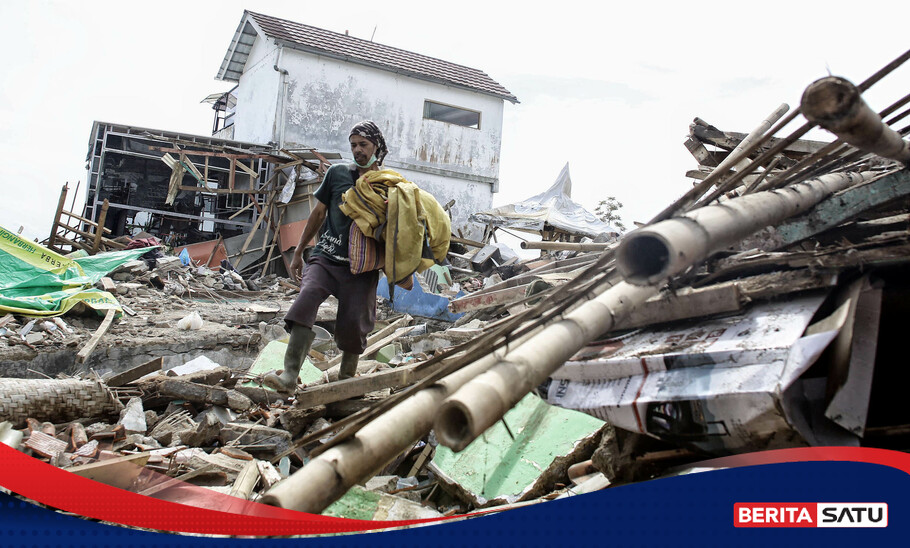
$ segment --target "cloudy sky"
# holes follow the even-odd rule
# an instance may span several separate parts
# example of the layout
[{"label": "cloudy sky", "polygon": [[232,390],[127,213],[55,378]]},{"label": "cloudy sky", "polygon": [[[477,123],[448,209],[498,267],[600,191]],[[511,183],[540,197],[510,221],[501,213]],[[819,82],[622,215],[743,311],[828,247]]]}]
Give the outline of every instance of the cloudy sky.
[{"label": "cloudy sky", "polygon": [[[574,198],[591,209],[609,195],[622,201],[624,222],[646,221],[691,186],[684,172],[697,166],[683,145],[691,120],[697,116],[724,130],[748,132],[783,101],[795,108],[806,85],[830,72],[858,83],[902,53],[910,44],[900,26],[910,11],[895,2],[636,2],[495,2],[466,0],[448,3],[382,1],[314,2],[244,1],[122,2],[32,0],[0,3],[6,45],[0,86],[0,225],[30,238],[47,238],[62,183],[86,180],[85,159],[93,120],[205,135],[212,126],[212,110],[200,102],[206,95],[233,87],[214,78],[245,9],[370,39],[389,45],[482,69],[519,97],[521,103],[505,107],[500,175],[502,192],[494,197],[494,206],[509,203],[547,189],[566,162],[570,163]],[[904,66],[866,93],[866,101],[878,111],[908,92],[910,67]],[[831,141],[821,130],[809,137]]]}]

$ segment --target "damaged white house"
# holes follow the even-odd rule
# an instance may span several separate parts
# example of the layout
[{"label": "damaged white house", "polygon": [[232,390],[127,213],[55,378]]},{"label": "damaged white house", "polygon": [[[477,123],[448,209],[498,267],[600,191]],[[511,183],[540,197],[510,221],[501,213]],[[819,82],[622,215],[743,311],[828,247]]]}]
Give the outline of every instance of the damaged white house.
[{"label": "damaged white house", "polygon": [[391,151],[384,164],[431,192],[443,204],[455,199],[452,211],[455,228],[464,227],[469,214],[490,208],[493,193],[498,191],[504,101],[518,103],[517,97],[482,71],[359,38],[245,10],[216,78],[238,84],[216,103],[215,134],[219,137],[287,148],[311,148],[348,154],[347,130],[363,119],[373,119],[384,132]]}]

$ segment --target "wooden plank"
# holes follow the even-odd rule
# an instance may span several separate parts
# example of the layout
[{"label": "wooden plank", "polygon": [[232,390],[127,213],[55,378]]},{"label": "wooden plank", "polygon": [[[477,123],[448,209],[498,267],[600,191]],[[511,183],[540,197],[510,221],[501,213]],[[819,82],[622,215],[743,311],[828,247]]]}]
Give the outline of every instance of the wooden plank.
[{"label": "wooden plank", "polygon": [[304,164],[304,160],[302,159],[298,159],[293,161],[276,166],[275,169],[280,170]]},{"label": "wooden plank", "polygon": [[526,284],[495,291],[470,295],[456,299],[450,302],[449,309],[454,313],[458,313],[492,307],[513,302],[524,297],[528,286],[531,284]]},{"label": "wooden plank", "polygon": [[485,247],[485,244],[473,240],[462,238],[452,237],[450,240],[451,242],[469,246],[479,248]]},{"label": "wooden plank", "polygon": [[264,159],[270,161],[274,161],[275,157],[269,154],[241,153],[231,153],[208,151],[204,151],[188,150],[169,147],[149,146],[150,150],[169,153],[183,153],[190,156],[217,157],[222,158],[255,159]]},{"label": "wooden plank", "polygon": [[308,408],[361,396],[367,393],[387,388],[396,388],[408,385],[418,381],[432,373],[432,368],[416,369],[418,365],[401,367],[330,383],[318,385],[300,390],[296,393],[297,407]]},{"label": "wooden plank", "polygon": [[116,387],[126,386],[127,384],[155,371],[160,371],[163,365],[163,360],[161,356],[146,363],[129,369],[111,377],[105,383],[107,386]]},{"label": "wooden plank", "polygon": [[98,219],[98,224],[95,228],[95,234],[93,239],[91,255],[98,254],[103,236],[103,231],[98,227],[102,227],[105,225],[107,212],[109,207],[109,202],[107,198],[104,199]]},{"label": "wooden plank", "polygon": [[776,228],[775,245],[774,249],[784,247],[819,234],[844,223],[866,211],[910,195],[910,170],[904,169],[866,184],[850,188],[823,201],[806,214]]},{"label": "wooden plank", "polygon": [[[67,231],[72,232],[83,237],[90,241],[95,238],[95,234],[86,232],[76,228],[63,225],[60,228],[65,228]],[[102,237],[101,241],[104,245],[118,249],[125,249],[127,245]],[[83,246],[79,246],[84,248],[88,251],[92,248],[87,245]],[[57,238],[61,238],[61,236],[57,234]]]},{"label": "wooden plank", "polygon": [[116,285],[113,280],[109,277],[105,276],[100,279],[100,282],[104,291],[112,292],[116,292]]},{"label": "wooden plank", "polygon": [[673,293],[668,293],[657,296],[634,308],[625,321],[621,324],[623,329],[631,328],[686,319],[710,316],[725,313],[732,313],[741,311],[743,302],[737,284],[733,282],[729,282],[695,290],[686,289]]},{"label": "wooden plank", "polygon": [[404,336],[417,327],[418,326],[410,326],[395,332],[377,341],[365,349],[361,356],[364,358],[370,358],[385,346]]},{"label": "wooden plank", "polygon": [[204,187],[179,185],[176,189],[181,191],[202,192],[214,194],[249,194],[254,193],[258,194],[265,193],[255,189],[248,188],[236,189],[209,189]]},{"label": "wooden plank", "polygon": [[[68,211],[63,211],[62,214],[78,220],[93,227],[97,227],[98,223],[84,217],[75,214]],[[113,232],[107,228],[103,228],[103,234],[110,234]]]},{"label": "wooden plank", "polygon": [[62,188],[60,196],[58,201],[58,205],[52,225],[51,232],[48,242],[48,248],[52,248],[54,247],[57,228],[60,223],[60,219],[65,203],[67,192],[67,184],[65,183]]},{"label": "wooden plank", "polygon": [[[204,266],[208,267],[211,263],[211,262],[220,246],[223,244],[223,236],[219,233],[219,237],[208,258],[206,261]],[[227,251],[225,247],[225,254],[227,254]]]},{"label": "wooden plank", "polygon": [[75,474],[104,484],[123,489],[129,488],[133,482],[143,470],[150,457],[150,453],[144,452],[131,455],[107,459],[94,463],[68,468],[67,470]]},{"label": "wooden plank", "polygon": [[216,467],[212,464],[209,464],[176,477],[168,479],[139,492],[138,494],[146,496],[151,496],[171,487],[180,485],[195,477],[214,471]]},{"label": "wooden plank", "polygon": [[184,158],[181,163],[184,167],[202,186],[206,186],[206,180],[203,175],[198,169],[193,162],[188,159]]},{"label": "wooden plank", "polygon": [[102,337],[110,327],[116,315],[116,310],[111,309],[107,311],[104,319],[87,344],[81,349],[77,355],[77,359],[78,363],[84,363],[91,353],[95,348]]},{"label": "wooden plank", "polygon": [[4,327],[11,322],[14,318],[13,314],[9,313],[6,314],[6,315],[1,318],[0,319],[0,328]]},{"label": "wooden plank", "polygon": [[279,216],[276,229],[274,231],[272,240],[269,246],[269,250],[261,272],[260,277],[264,277],[271,261],[276,245],[279,240],[281,223],[283,219],[286,210],[282,210]]},{"label": "wooden plank", "polygon": [[230,220],[234,219],[236,217],[242,213],[246,210],[253,206],[256,201],[253,199],[245,206],[227,218]]},{"label": "wooden plank", "polygon": [[90,249],[89,247],[83,244],[69,239],[61,235],[57,234],[56,239],[60,241],[62,244],[69,245],[74,249],[84,249],[87,253]]},{"label": "wooden plank", "polygon": [[252,177],[254,179],[258,179],[259,175],[258,173],[235,158],[233,161],[235,165]]}]

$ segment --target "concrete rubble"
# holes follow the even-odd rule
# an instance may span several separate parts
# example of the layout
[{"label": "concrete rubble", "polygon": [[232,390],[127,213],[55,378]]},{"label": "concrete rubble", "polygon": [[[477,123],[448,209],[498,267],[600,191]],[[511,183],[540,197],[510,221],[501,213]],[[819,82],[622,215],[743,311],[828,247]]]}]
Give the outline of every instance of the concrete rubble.
[{"label": "concrete rubble", "polygon": [[[123,263],[95,284],[115,297],[123,312],[102,314],[82,305],[52,318],[13,312],[0,317],[0,440],[55,466],[145,495],[227,510],[237,498],[334,516],[373,520],[425,518],[548,500],[684,471],[713,456],[806,445],[859,445],[905,449],[910,435],[910,419],[897,391],[908,375],[884,358],[900,351],[902,319],[910,312],[910,187],[904,126],[868,144],[855,124],[886,124],[866,106],[860,121],[833,120],[814,90],[811,119],[843,139],[833,144],[775,136],[770,126],[788,110],[781,107],[752,134],[725,132],[696,117],[686,144],[699,166],[686,174],[699,182],[652,221],[623,237],[612,229],[593,235],[591,219],[569,223],[573,208],[567,167],[550,190],[528,200],[541,207],[560,199],[534,215],[512,206],[474,216],[487,225],[481,242],[453,235],[447,262],[415,276],[413,290],[396,289],[391,302],[386,282],[379,281],[377,323],[354,378],[338,381],[339,352],[332,340],[337,305],[331,299],[319,310],[316,341],[301,371],[297,393],[285,397],[261,385],[263,375],[281,367],[287,344],[283,318],[298,292],[280,262],[241,271],[210,261],[222,240],[215,241],[208,261],[180,256],[175,248]],[[530,231],[544,239],[522,247],[541,249],[540,257],[524,259],[493,238],[501,227]],[[105,248],[118,249],[131,243],[121,236]],[[815,85],[851,86],[841,79]]]}]

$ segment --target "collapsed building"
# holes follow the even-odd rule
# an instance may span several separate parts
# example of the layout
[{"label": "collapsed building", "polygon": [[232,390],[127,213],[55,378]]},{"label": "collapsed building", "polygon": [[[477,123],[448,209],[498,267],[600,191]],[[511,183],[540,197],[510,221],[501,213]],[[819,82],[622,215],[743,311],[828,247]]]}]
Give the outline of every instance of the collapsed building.
[{"label": "collapsed building", "polygon": [[[34,312],[18,310],[0,319],[5,353],[22,355],[0,380],[0,390],[31,397],[0,399],[3,441],[75,473],[96,473],[118,455],[137,464],[102,478],[150,496],[221,509],[230,505],[210,491],[308,512],[391,520],[379,497],[411,498],[394,517],[426,517],[543,501],[684,471],[710,457],[776,448],[819,445],[856,445],[905,449],[909,420],[898,393],[906,374],[889,360],[897,351],[906,306],[910,183],[906,96],[876,111],[864,102],[861,93],[910,57],[909,52],[857,86],[839,77],[823,78],[806,89],[799,109],[778,108],[750,134],[723,132],[696,118],[686,145],[698,163],[693,187],[644,226],[617,240],[592,241],[575,232],[537,259],[488,262],[490,241],[453,237],[461,249],[448,255],[451,262],[415,276],[414,290],[379,296],[380,319],[355,378],[337,381],[338,354],[330,342],[334,319],[331,302],[319,311],[320,338],[301,373],[302,388],[287,398],[259,385],[263,373],[280,366],[285,347],[280,322],[297,289],[291,282],[256,269],[253,276],[211,268],[216,248],[200,260],[163,257],[144,267],[126,256],[94,282],[120,296],[123,315],[70,319],[85,332],[66,333],[73,325],[36,321]],[[154,328],[164,337],[213,328],[226,345],[251,348],[243,362],[229,356],[147,353],[126,361],[107,332],[124,339]],[[38,373],[65,374],[69,378],[43,379],[25,364],[47,349],[72,354],[78,345],[81,361]],[[801,140],[816,125],[836,135],[833,143]],[[801,114],[807,121],[787,136],[781,131]]]}]

